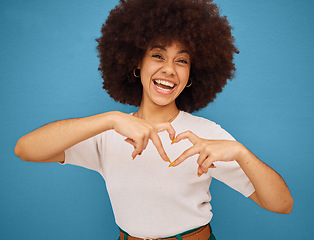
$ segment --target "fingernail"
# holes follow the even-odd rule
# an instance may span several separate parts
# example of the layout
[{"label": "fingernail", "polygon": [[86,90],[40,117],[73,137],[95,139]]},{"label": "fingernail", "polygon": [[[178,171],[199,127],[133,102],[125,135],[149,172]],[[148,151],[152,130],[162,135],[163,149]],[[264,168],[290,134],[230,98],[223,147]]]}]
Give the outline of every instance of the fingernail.
[{"label": "fingernail", "polygon": [[170,164],[171,162],[168,156],[167,155],[167,160]]},{"label": "fingernail", "polygon": [[171,143],[172,144],[174,144],[176,142],[176,138],[175,137]]},{"label": "fingernail", "polygon": [[175,161],[174,161],[171,163],[170,164],[168,167],[172,167],[175,163]]}]

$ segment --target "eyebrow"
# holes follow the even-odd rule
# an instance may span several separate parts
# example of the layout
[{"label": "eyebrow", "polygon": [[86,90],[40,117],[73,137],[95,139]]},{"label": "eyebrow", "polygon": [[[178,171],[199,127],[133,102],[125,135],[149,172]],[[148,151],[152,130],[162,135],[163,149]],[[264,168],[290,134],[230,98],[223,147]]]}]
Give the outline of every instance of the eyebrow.
[{"label": "eyebrow", "polygon": [[[151,47],[151,51],[152,50],[156,48],[158,48],[164,51],[166,51],[166,48],[163,46],[159,45],[155,45]],[[178,54],[186,53],[188,54],[190,53],[186,50],[182,50],[177,53]]]}]

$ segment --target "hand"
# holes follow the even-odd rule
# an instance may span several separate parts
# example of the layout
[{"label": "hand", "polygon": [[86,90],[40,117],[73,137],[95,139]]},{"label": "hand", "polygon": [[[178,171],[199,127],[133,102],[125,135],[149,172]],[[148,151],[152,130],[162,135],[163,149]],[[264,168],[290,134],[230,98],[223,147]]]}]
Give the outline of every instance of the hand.
[{"label": "hand", "polygon": [[164,161],[169,162],[170,161],[163,147],[160,139],[157,133],[161,132],[166,130],[169,134],[170,139],[173,140],[175,136],[175,130],[169,122],[154,124],[152,124],[142,119],[137,118],[129,114],[118,113],[116,117],[113,125],[113,129],[120,134],[128,138],[124,140],[134,146],[134,150],[132,154],[133,160],[137,155],[141,155],[142,151],[146,148],[149,140],[150,139],[155,146],[161,157]]},{"label": "hand", "polygon": [[186,150],[173,162],[168,166],[176,166],[180,164],[188,158],[196,154],[200,154],[197,160],[198,166],[199,164],[197,176],[201,176],[203,173],[207,173],[209,168],[215,168],[214,162],[219,161],[231,161],[236,160],[240,152],[240,148],[241,144],[235,141],[225,140],[209,140],[200,138],[196,135],[190,131],[186,131],[186,132],[179,134],[172,143],[177,143],[184,139],[188,139],[193,145],[192,147]]},{"label": "hand", "polygon": [[251,152],[240,143],[236,141],[224,140],[208,140],[200,138],[190,131],[188,131],[178,135],[172,143],[177,143],[183,139],[187,139],[194,145],[185,151],[171,164],[168,166],[177,166],[188,158],[198,153],[199,155],[197,162],[199,166],[198,169],[198,176],[200,176],[204,173],[207,173],[209,168],[213,168],[216,161],[231,161],[236,160],[255,188],[255,192],[250,196],[252,200],[264,208],[277,213],[289,213],[292,211],[293,199],[287,186],[281,176],[275,171],[260,160]]}]

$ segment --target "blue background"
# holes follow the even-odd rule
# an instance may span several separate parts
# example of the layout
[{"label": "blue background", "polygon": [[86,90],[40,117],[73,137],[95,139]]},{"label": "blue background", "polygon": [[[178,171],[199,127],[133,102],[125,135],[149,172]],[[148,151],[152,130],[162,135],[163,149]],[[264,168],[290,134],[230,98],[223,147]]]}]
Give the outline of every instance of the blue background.
[{"label": "blue background", "polygon": [[[116,239],[118,233],[103,180],[99,174],[74,166],[64,166],[54,163],[41,164],[24,162],[14,155],[14,146],[19,137],[47,123],[61,119],[86,116],[113,110],[129,112],[136,108],[115,103],[101,88],[101,78],[99,72],[95,38],[99,37],[101,25],[118,1],[82,0],[2,0],[0,4],[0,55],[1,153],[0,182],[1,186],[0,211],[0,239],[38,240],[75,239]],[[266,211],[223,184],[215,181],[211,189],[213,197],[212,203],[214,215],[212,225],[217,239],[311,239],[313,223],[313,156],[314,130],[313,117],[314,103],[312,93],[314,87],[313,78],[313,21],[314,2],[309,0],[298,1],[290,0],[240,0],[236,1],[216,0],[223,14],[228,16],[240,53],[235,60],[237,68],[236,78],[228,84],[213,104],[195,114],[216,121],[265,162],[281,174],[289,186],[295,201],[293,212],[289,215],[280,215]]]}]

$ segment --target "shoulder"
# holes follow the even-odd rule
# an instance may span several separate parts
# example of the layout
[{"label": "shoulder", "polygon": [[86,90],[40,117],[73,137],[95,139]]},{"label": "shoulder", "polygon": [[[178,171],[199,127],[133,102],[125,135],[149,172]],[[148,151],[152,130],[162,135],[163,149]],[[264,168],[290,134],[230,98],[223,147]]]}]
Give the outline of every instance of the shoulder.
[{"label": "shoulder", "polygon": [[186,113],[188,112],[181,111],[180,114],[181,120],[184,121],[188,122],[197,123],[204,125],[213,125],[211,126],[217,125],[216,123],[212,121],[205,118],[193,115],[190,113]]},{"label": "shoulder", "polygon": [[196,116],[186,112],[181,111],[179,117],[175,123],[176,125],[175,127],[182,132],[185,131],[189,130],[191,131],[200,137],[210,139],[217,139],[234,140],[234,138],[225,130],[218,124],[213,121],[207,119],[202,117]]}]

